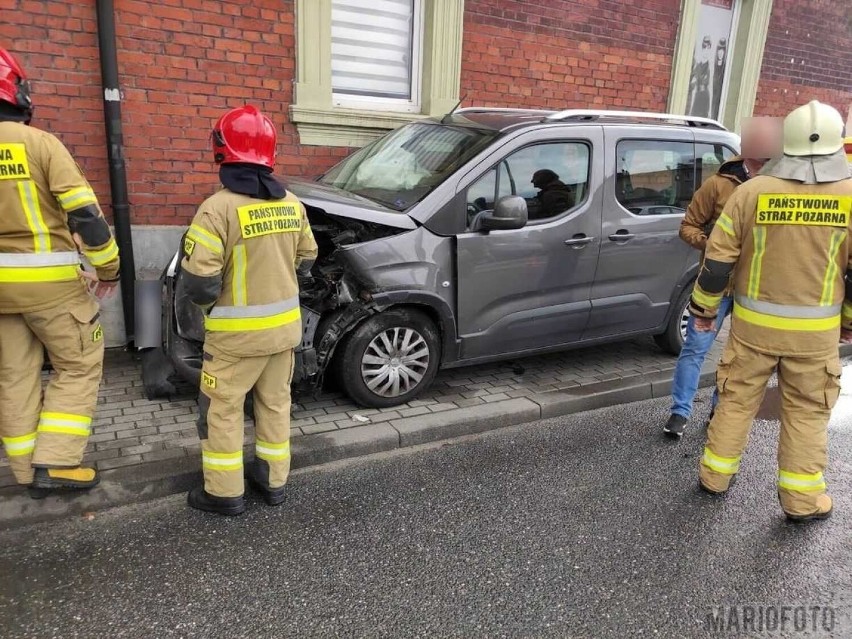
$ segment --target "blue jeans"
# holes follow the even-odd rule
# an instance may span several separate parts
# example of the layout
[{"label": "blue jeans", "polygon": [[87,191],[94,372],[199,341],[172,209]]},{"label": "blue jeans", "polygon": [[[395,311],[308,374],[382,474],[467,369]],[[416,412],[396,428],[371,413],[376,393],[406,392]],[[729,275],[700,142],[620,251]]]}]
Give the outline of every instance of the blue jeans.
[{"label": "blue jeans", "polygon": [[[694,317],[690,316],[688,322],[685,341],[677,362],[673,379],[672,397],[673,401],[671,412],[689,419],[691,412],[694,398],[697,391],[702,367],[707,354],[711,349],[727,315],[731,312],[733,304],[733,297],[724,296],[718,309],[715,331],[701,332],[694,329]],[[710,407],[714,409],[719,399],[715,388]]]}]

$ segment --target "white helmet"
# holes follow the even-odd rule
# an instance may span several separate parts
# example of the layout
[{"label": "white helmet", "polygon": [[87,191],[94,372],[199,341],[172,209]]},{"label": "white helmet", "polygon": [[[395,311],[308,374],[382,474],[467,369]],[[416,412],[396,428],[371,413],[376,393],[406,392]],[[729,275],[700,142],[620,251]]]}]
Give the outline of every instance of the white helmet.
[{"label": "white helmet", "polygon": [[844,123],[839,112],[831,106],[814,100],[792,111],[784,120],[784,154],[791,156],[820,156],[831,155],[843,148]]}]

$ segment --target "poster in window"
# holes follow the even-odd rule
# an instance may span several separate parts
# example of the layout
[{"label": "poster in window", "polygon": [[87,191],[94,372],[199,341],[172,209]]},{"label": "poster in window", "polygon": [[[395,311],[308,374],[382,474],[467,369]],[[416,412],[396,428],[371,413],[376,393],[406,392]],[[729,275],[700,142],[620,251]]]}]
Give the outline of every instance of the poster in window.
[{"label": "poster in window", "polygon": [[689,115],[719,119],[723,103],[723,94],[726,88],[725,76],[728,71],[732,45],[731,38],[735,7],[734,0],[702,0],[700,9],[686,111]]}]

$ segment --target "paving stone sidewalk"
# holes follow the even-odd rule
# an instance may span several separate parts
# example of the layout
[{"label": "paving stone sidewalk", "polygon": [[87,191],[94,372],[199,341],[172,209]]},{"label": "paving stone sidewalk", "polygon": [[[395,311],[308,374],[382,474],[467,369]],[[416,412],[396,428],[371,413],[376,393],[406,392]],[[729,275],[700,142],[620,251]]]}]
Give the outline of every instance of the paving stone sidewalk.
[{"label": "paving stone sidewalk", "polygon": [[[324,393],[314,398],[303,398],[293,407],[292,437],[298,437],[422,415],[446,412],[449,420],[453,411],[506,400],[618,380],[638,380],[647,375],[674,370],[676,358],[662,352],[650,337],[630,341],[548,355],[442,371],[431,388],[419,399],[398,407],[380,410],[360,408],[340,394]],[[150,401],[144,398],[139,361],[134,355],[119,349],[110,349],[107,353],[97,413],[85,458],[102,470],[155,465],[159,462],[199,456],[199,442],[195,427],[196,401],[192,395],[166,400]],[[0,459],[0,488],[14,483],[6,458]],[[707,363],[716,362],[727,330],[721,334]],[[253,441],[253,426],[247,422],[246,443]]]}]

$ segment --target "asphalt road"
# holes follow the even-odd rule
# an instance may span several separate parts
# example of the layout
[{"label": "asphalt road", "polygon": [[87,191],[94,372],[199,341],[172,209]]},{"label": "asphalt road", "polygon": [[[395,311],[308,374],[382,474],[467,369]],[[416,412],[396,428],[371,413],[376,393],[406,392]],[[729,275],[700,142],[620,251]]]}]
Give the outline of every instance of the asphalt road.
[{"label": "asphalt road", "polygon": [[[537,423],[451,444],[357,461],[295,474],[286,506],[272,510],[253,498],[246,516],[227,520],[188,510],[182,496],[0,535],[0,636],[33,638],[204,637],[628,637],[787,636],[852,637],[852,388],[845,390],[831,426],[831,462],[828,477],[836,508],[833,519],[803,526],[785,523],[774,489],[776,421],[758,420],[736,487],[729,496],[717,500],[696,490],[696,464],[703,442],[701,426],[694,425],[679,445],[663,439],[658,432],[667,412],[667,402],[653,401]],[[725,632],[707,621],[724,606]],[[761,416],[772,419],[775,412],[770,398]]]}]

